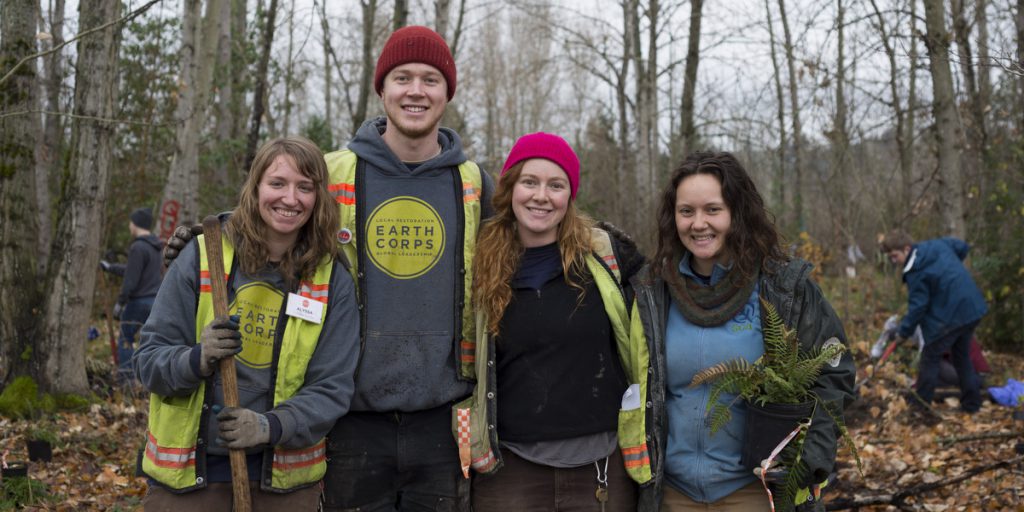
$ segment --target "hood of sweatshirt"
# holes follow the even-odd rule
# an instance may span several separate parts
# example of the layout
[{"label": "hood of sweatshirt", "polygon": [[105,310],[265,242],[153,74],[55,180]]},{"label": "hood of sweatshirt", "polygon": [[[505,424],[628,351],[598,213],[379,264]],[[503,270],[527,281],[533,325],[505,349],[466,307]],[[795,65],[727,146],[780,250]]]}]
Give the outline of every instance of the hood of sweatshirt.
[{"label": "hood of sweatshirt", "polygon": [[419,165],[415,170],[410,172],[407,167],[384,142],[382,135],[387,127],[387,121],[385,117],[378,117],[364,122],[348,146],[357,156],[375,167],[383,174],[408,175],[425,174],[440,168],[447,168],[460,165],[467,160],[462,148],[461,140],[455,131],[441,126],[438,133],[438,141],[441,146],[441,152],[433,158]]}]

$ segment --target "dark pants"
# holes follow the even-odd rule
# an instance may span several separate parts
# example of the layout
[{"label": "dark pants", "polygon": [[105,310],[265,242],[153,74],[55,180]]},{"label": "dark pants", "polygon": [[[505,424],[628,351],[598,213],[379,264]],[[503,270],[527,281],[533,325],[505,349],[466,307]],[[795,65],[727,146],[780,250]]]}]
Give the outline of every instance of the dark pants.
[{"label": "dark pants", "polygon": [[[233,488],[231,483],[211,483],[206,488],[182,494],[176,494],[152,483],[142,504],[144,512],[219,511],[232,511]],[[313,512],[317,510],[320,493],[320,484],[282,494],[262,491],[257,482],[250,481],[250,500],[253,512]]]},{"label": "dark pants", "polygon": [[118,382],[131,382],[135,378],[131,361],[136,343],[136,335],[148,318],[156,297],[142,297],[130,299],[125,306],[120,319],[120,336],[118,342]]},{"label": "dark pants", "polygon": [[969,356],[969,344],[978,321],[955,329],[938,339],[927,341],[921,353],[919,367],[919,373],[916,388],[916,392],[925,403],[931,403],[939,378],[940,365],[943,353],[948,350],[951,354],[952,362],[958,376],[961,393],[961,407],[964,411],[973,413],[979,410],[981,404],[979,380],[975,372]]},{"label": "dark pants", "polygon": [[[572,468],[557,468],[541,465],[525,460],[508,450],[502,450],[504,466],[492,475],[475,475],[473,485],[473,512],[598,512],[602,510],[620,512],[635,511],[637,506],[637,486],[625,471],[621,453],[616,449],[609,458],[607,469],[608,499],[603,510],[596,497],[598,485],[597,470],[593,464]],[[599,462],[603,474],[604,468],[604,458]]]},{"label": "dark pants", "polygon": [[433,409],[409,413],[397,412],[378,413],[370,412],[350,412],[339,420],[328,436],[327,472],[324,478],[324,511],[400,512],[469,512],[469,480],[462,476],[457,447],[451,429],[451,405]]}]

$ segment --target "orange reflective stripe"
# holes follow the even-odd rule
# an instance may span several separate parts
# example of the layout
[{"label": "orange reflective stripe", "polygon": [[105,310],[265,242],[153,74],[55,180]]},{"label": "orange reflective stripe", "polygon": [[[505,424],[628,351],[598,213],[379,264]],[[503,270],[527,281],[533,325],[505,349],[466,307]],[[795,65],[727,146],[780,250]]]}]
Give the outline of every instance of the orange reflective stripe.
[{"label": "orange reflective stripe", "polygon": [[479,200],[479,195],[476,190],[473,184],[469,182],[463,182],[463,199],[465,203],[470,203]]},{"label": "orange reflective stripe", "polygon": [[301,296],[319,301],[323,303],[327,303],[329,294],[329,284],[316,285],[306,281],[300,283],[299,295]]},{"label": "orange reflective stripe", "polygon": [[328,190],[338,203],[345,205],[351,205],[355,204],[355,192],[353,184],[344,183],[328,184]]},{"label": "orange reflective stripe", "polygon": [[194,446],[190,448],[175,448],[161,447],[151,432],[147,430],[147,441],[145,451],[145,455],[153,464],[159,467],[166,468],[179,469],[195,465],[196,450]]},{"label": "orange reflective stripe", "polygon": [[463,339],[460,343],[460,358],[462,362],[467,363],[473,363],[476,359],[475,354],[476,342]]},{"label": "orange reflective stripe", "polygon": [[617,260],[613,254],[609,254],[602,258],[609,269],[614,271],[619,269],[618,268]]},{"label": "orange reflective stripe", "polygon": [[273,468],[279,470],[286,470],[297,469],[311,466],[325,461],[326,444],[324,440],[317,444],[311,447],[295,450],[288,450],[275,448],[273,459]]},{"label": "orange reflective stripe", "polygon": [[628,468],[646,466],[650,466],[649,456],[646,444],[645,443],[637,447],[625,447],[621,449],[624,460],[624,466]]},{"label": "orange reflective stripe", "polygon": [[[210,275],[208,270],[200,270],[200,293],[212,293]],[[229,274],[225,272],[224,276],[225,282],[229,279]]]}]

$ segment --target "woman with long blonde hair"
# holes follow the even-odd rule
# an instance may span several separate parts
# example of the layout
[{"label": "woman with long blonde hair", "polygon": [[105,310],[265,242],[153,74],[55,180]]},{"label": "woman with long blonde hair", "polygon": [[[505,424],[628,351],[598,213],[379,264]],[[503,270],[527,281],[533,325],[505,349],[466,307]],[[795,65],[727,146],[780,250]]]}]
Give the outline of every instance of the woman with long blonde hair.
[{"label": "woman with long blonde hair", "polygon": [[[260,148],[240,193],[238,205],[227,220],[221,245],[228,292],[229,316],[214,316],[210,280],[210,266],[202,235],[185,247],[169,268],[141,336],[142,343],[133,360],[139,378],[151,393],[149,420],[140,469],[149,478],[150,490],[143,503],[145,511],[200,510],[231,510],[232,478],[228,449],[245,450],[253,511],[317,511],[320,493],[319,482],[325,470],[325,436],[337,419],[347,412],[354,390],[354,374],[359,352],[359,325],[352,278],[337,259],[338,208],[327,189],[328,173],[321,151],[311,142],[298,136],[271,140]],[[225,407],[218,361],[230,357],[237,370],[239,407]]]},{"label": "woman with long blonde hair", "polygon": [[579,161],[572,149],[560,136],[537,132],[519,138],[506,161],[494,197],[495,215],[484,224],[479,238],[474,265],[474,298],[483,332],[478,333],[476,358],[486,357],[489,376],[478,375],[486,384],[476,392],[484,396],[498,423],[487,440],[496,462],[489,465],[473,464],[479,470],[473,483],[473,507],[477,512],[544,510],[634,510],[637,487],[626,473],[617,442],[617,419],[621,398],[630,383],[617,347],[616,328],[624,326],[626,297],[622,285],[643,262],[633,245],[613,241],[574,205],[579,183]]}]

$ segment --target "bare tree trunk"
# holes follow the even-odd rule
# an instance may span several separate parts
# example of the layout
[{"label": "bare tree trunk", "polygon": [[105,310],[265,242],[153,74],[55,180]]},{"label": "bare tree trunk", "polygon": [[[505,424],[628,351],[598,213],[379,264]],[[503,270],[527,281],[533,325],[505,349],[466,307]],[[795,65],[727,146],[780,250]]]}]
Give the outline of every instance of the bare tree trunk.
[{"label": "bare tree trunk", "polygon": [[[984,114],[989,111],[992,93],[991,66],[987,64],[992,62],[989,45],[989,35],[986,8],[988,4],[987,0],[975,0],[975,23],[978,31],[977,38],[978,60],[981,64],[978,68],[978,94],[981,112],[984,120]],[[985,146],[982,148],[983,152],[987,152],[988,139],[986,130]],[[987,127],[986,122],[981,125]]]},{"label": "bare tree trunk", "polygon": [[658,0],[649,0],[646,9],[649,26],[647,36],[648,48],[645,56],[641,43],[640,16],[641,6],[639,0],[629,2],[632,19],[631,32],[626,35],[631,39],[632,60],[636,69],[635,76],[636,97],[635,102],[635,115],[637,130],[637,147],[634,173],[636,206],[633,210],[634,223],[636,227],[634,231],[642,242],[653,243],[653,236],[644,236],[652,230],[645,229],[650,214],[649,209],[653,196],[653,184],[658,162],[657,101],[657,23],[659,12]]},{"label": "bare tree trunk", "polygon": [[783,219],[788,216],[787,210],[788,206],[785,182],[786,174],[786,160],[787,136],[785,118],[785,98],[781,78],[781,71],[778,61],[776,49],[776,40],[773,21],[770,8],[770,0],[765,0],[766,18],[770,41],[770,52],[773,70],[773,80],[776,94],[777,112],[777,119],[779,132],[778,165],[776,172],[774,187],[775,206],[778,219]]},{"label": "bare tree trunk", "polygon": [[[215,129],[218,143],[227,149],[226,144],[230,144],[235,135],[232,131],[236,125],[235,116],[235,111],[232,107],[235,94],[234,87],[234,72],[236,67],[243,67],[232,58],[232,14],[233,2],[222,2],[217,18],[218,24],[217,62],[216,67],[220,71],[215,79],[218,84],[218,92],[216,100],[217,123]],[[222,193],[228,189],[232,174],[229,170],[240,164],[230,155],[225,152],[224,157],[215,167],[213,171],[213,179],[216,190]]]},{"label": "bare tree trunk", "polygon": [[[57,51],[43,58],[46,87],[46,105],[45,110],[50,113],[43,117],[44,122],[43,135],[37,158],[36,185],[38,220],[37,269],[41,274],[49,257],[52,234],[51,229],[53,213],[51,195],[51,185],[60,171],[64,135],[62,117],[54,113],[61,111],[60,94],[64,77],[64,70],[62,62],[62,52]],[[64,43],[63,35],[65,14],[64,0],[54,0],[49,16],[50,49],[55,48]]]},{"label": "bare tree trunk", "polygon": [[[38,115],[28,113],[38,110],[39,79],[34,65],[21,67],[15,75],[0,87],[0,203],[0,292],[0,383],[6,382],[13,376],[32,373],[37,361],[35,357],[26,360],[22,356],[27,350],[30,355],[34,339],[38,336],[39,314],[32,309],[42,302],[41,285],[37,282],[35,233],[50,226],[38,226],[35,186],[36,152],[41,128]],[[36,52],[36,21],[39,16],[39,0],[3,0],[0,4],[0,69],[8,69],[23,58]]]},{"label": "bare tree trunk", "polygon": [[207,0],[205,20],[202,15],[202,0],[186,0],[184,17],[182,23],[183,40],[181,54],[181,90],[176,116],[178,123],[175,148],[167,181],[163,192],[160,211],[159,236],[168,239],[178,223],[194,223],[199,218],[199,161],[198,157],[200,136],[203,130],[216,60],[218,37],[218,24],[216,18],[221,12],[220,3],[227,0]]},{"label": "bare tree trunk", "polygon": [[457,59],[463,33],[466,11],[466,4],[467,0],[460,0],[454,33],[448,41],[452,52],[453,58]]},{"label": "bare tree trunk", "polygon": [[626,203],[622,198],[629,197],[636,197],[635,183],[631,176],[635,171],[635,159],[630,142],[629,99],[627,95],[627,82],[633,47],[633,39],[630,35],[637,30],[638,19],[635,6],[637,0],[619,0],[624,11],[623,22],[623,50],[621,62],[616,81],[616,100],[618,115],[618,133],[619,151],[618,168],[616,174],[616,182],[619,193],[615,198],[614,205],[618,218],[627,219],[626,230],[637,234],[637,226],[634,213],[627,210]]},{"label": "bare tree trunk", "polygon": [[[877,21],[876,28],[879,32],[882,44],[889,62],[889,86],[892,106],[895,118],[895,136],[900,169],[901,186],[899,195],[900,209],[909,207],[911,200],[910,190],[912,177],[913,162],[909,155],[913,137],[913,133],[907,132],[907,113],[903,108],[898,89],[899,83],[898,79],[899,73],[896,51],[892,43],[892,35],[887,26],[885,18],[878,6],[876,0],[870,0]],[[908,44],[915,44],[912,37]],[[910,18],[911,27],[914,22],[913,17]],[[914,72],[912,67],[910,71],[912,77]]]},{"label": "bare tree trunk", "polygon": [[1018,91],[1018,116],[1017,120],[1019,124],[1017,127],[1018,135],[1024,134],[1024,108],[1020,107],[1024,104],[1024,0],[1017,0],[1017,5],[1015,21],[1017,40],[1017,62],[1018,70],[1021,71],[1017,79]]},{"label": "bare tree trunk", "polygon": [[952,77],[948,55],[950,41],[945,24],[944,6],[942,0],[924,0],[926,26],[927,30],[925,41],[929,56],[929,63],[933,85],[933,103],[932,107],[935,123],[938,153],[940,210],[943,228],[946,235],[963,238],[965,233],[962,179],[960,172],[960,161],[963,142],[959,116],[956,108]]},{"label": "bare tree trunk", "polygon": [[395,0],[394,4],[393,25],[393,31],[406,26],[408,22],[408,0]]},{"label": "bare tree trunk", "polygon": [[295,0],[291,0],[288,18],[288,37],[287,54],[285,68],[285,75],[283,81],[284,85],[283,114],[283,124],[281,133],[288,136],[291,132],[290,124],[292,107],[291,94],[292,86],[294,82],[294,38]]},{"label": "bare tree trunk", "polygon": [[916,148],[915,141],[916,137],[917,99],[917,73],[919,58],[917,38],[913,36],[918,21],[917,10],[917,0],[909,0],[910,7],[909,32],[911,34],[906,43],[909,47],[909,61],[908,66],[909,72],[907,98],[907,113],[905,121],[906,127],[903,135],[905,148],[901,154],[901,169],[905,169],[903,188],[906,198],[905,206],[910,208],[912,195],[911,185]]},{"label": "bare tree trunk", "polygon": [[[246,101],[247,91],[253,87],[249,83],[249,66],[251,62],[250,54],[248,50],[250,43],[247,18],[248,8],[248,0],[230,0],[232,4],[231,15],[231,27],[232,39],[231,48],[234,64],[232,68],[232,91],[231,106],[234,113],[234,121],[231,134],[233,139],[240,138],[245,132],[249,108]],[[244,176],[248,172],[248,168],[243,168],[245,161],[245,154],[239,150],[236,177]]]},{"label": "bare tree trunk", "polygon": [[789,229],[799,231],[805,230],[805,220],[803,204],[803,170],[802,129],[800,115],[800,107],[798,101],[798,78],[795,68],[795,60],[793,43],[787,16],[784,0],[778,0],[781,20],[784,32],[784,46],[789,77],[789,92],[791,107],[792,133],[794,160],[793,207],[793,220],[795,225],[791,224]]},{"label": "bare tree trunk", "polygon": [[985,143],[986,133],[980,95],[977,83],[976,72],[970,40],[970,25],[965,13],[965,0],[952,0],[954,38],[956,40],[961,71],[963,75],[967,98],[966,107],[966,119],[962,119],[965,139],[965,145],[962,157],[964,168],[963,173],[969,188],[980,187],[981,156]]},{"label": "bare tree trunk", "polygon": [[[89,391],[85,370],[85,347],[80,337],[89,325],[97,267],[100,259],[99,246],[95,242],[101,235],[112,157],[116,123],[101,121],[113,117],[117,94],[117,69],[121,25],[114,25],[79,41],[74,109],[76,116],[72,126],[73,139],[70,172],[64,184],[58,210],[60,214],[54,248],[54,260],[47,282],[45,333],[37,346],[41,364],[37,378],[42,388],[55,392],[85,394]],[[118,18],[121,5],[120,0],[98,0],[79,7],[79,18],[83,31]]]},{"label": "bare tree trunk", "polygon": [[832,141],[833,159],[835,171],[834,192],[835,201],[830,197],[827,202],[832,218],[833,247],[842,247],[851,243],[857,243],[848,235],[851,221],[849,183],[853,176],[852,164],[850,156],[850,140],[847,123],[847,103],[845,88],[847,78],[845,56],[845,20],[846,8],[841,0],[837,0],[837,43],[836,104]]},{"label": "bare tree trunk", "polygon": [[244,168],[248,171],[254,159],[259,139],[261,122],[265,112],[266,102],[267,76],[275,26],[276,14],[279,0],[271,0],[269,7],[265,14],[265,24],[262,37],[261,54],[256,73],[253,106],[251,120],[247,141],[247,148]]},{"label": "bare tree trunk", "polygon": [[356,132],[366,119],[370,94],[374,86],[372,82],[375,68],[374,53],[374,31],[377,8],[377,0],[361,0],[362,16],[362,61],[361,72],[358,90],[358,97],[355,111],[352,118],[352,132]]},{"label": "bare tree trunk", "polygon": [[448,34],[447,34],[450,22],[450,0],[434,0],[435,18],[435,29],[447,42]]},{"label": "bare tree trunk", "polygon": [[334,86],[333,71],[331,64],[331,54],[330,31],[327,21],[326,8],[325,2],[320,4],[321,11],[320,15],[322,32],[323,60],[323,67],[325,80],[324,95],[325,112],[324,117],[328,127],[331,131],[332,141],[334,137],[333,120],[332,90]]},{"label": "bare tree trunk", "polygon": [[680,158],[685,158],[687,154],[694,150],[696,140],[694,101],[700,52],[701,27],[703,0],[690,0],[691,10],[687,52],[680,112],[680,148],[679,152]]}]

